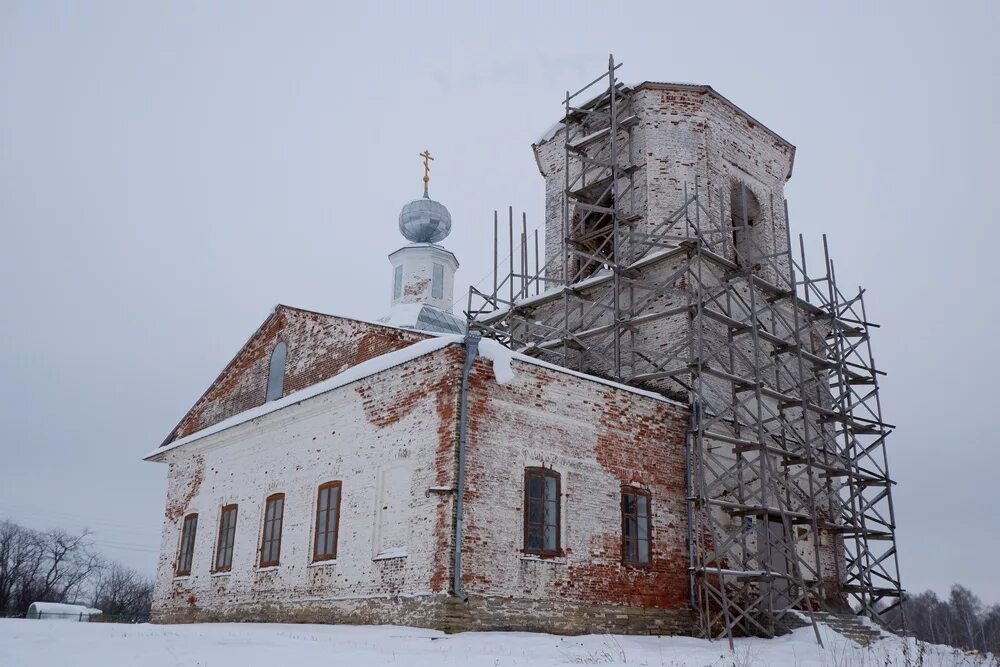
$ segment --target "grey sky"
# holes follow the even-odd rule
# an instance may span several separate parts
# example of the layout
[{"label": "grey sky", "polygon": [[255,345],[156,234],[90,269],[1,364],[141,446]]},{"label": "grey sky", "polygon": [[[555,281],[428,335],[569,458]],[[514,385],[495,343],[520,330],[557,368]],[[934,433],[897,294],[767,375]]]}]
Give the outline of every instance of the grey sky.
[{"label": "grey sky", "polygon": [[868,286],[870,312],[884,326],[875,340],[877,361],[890,374],[883,384],[885,418],[899,426],[889,445],[895,477],[902,578],[907,589],[944,591],[955,580],[1000,603],[998,500],[997,382],[995,269],[998,241],[998,5],[994,3],[768,3],[495,3],[495,9],[415,3],[393,7],[363,3],[18,3],[0,2],[0,514],[36,526],[92,527],[106,553],[151,573],[158,543],[166,468],[139,459],[159,442],[277,302],[371,319],[387,310],[391,275],[386,255],[403,243],[395,223],[400,205],[421,193],[419,151],[434,152],[431,193],[451,209],[455,226],[447,243],[462,263],[457,286],[480,281],[490,260],[492,209],[509,205],[528,212],[529,226],[542,224],[543,189],[528,145],[559,116],[562,92],[592,79],[614,51],[626,79],[707,82],[799,148],[787,191],[793,227],[816,247],[827,231],[841,282]]}]

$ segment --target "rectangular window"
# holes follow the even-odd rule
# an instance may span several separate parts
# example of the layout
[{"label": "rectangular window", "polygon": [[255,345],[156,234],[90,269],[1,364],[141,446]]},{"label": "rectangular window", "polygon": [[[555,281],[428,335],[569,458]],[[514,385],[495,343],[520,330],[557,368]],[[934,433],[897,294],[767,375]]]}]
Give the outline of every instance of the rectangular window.
[{"label": "rectangular window", "polygon": [[638,489],[627,488],[622,491],[621,511],[622,515],[622,537],[623,563],[630,565],[650,565],[650,497],[648,493]]},{"label": "rectangular window", "polygon": [[559,555],[560,511],[560,481],[558,473],[545,468],[527,468],[525,472],[524,552],[542,555]]},{"label": "rectangular window", "polygon": [[260,563],[261,567],[279,565],[284,503],[284,494],[275,494],[268,497],[266,501]]},{"label": "rectangular window", "polygon": [[393,298],[396,299],[400,298],[402,294],[403,270],[402,264],[395,267],[394,273],[393,294]]},{"label": "rectangular window", "polygon": [[198,516],[197,514],[192,514],[185,517],[183,522],[180,551],[177,564],[176,573],[179,576],[189,575],[191,571]]},{"label": "rectangular window", "polygon": [[233,504],[224,506],[221,511],[218,537],[214,570],[218,572],[230,571],[232,563],[232,556],[235,538],[237,511],[237,505]]},{"label": "rectangular window", "polygon": [[435,263],[433,265],[432,282],[432,298],[443,298],[444,266],[439,264]]},{"label": "rectangular window", "polygon": [[313,561],[336,560],[339,519],[341,482],[335,481],[326,483],[320,486],[318,492],[316,522]]}]

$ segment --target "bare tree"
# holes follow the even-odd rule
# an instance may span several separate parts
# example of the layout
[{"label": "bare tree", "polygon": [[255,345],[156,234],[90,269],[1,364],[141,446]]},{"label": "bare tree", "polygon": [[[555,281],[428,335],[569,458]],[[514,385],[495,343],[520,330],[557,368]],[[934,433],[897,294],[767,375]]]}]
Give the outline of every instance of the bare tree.
[{"label": "bare tree", "polygon": [[89,532],[74,533],[58,530],[40,532],[26,528],[10,521],[2,521],[0,525],[0,612],[24,612],[33,601],[69,602],[79,596],[100,567],[102,560],[94,550]]},{"label": "bare tree", "polygon": [[152,600],[153,584],[151,579],[144,577],[135,570],[116,563],[112,563],[101,569],[94,585],[91,606],[100,609],[107,615],[135,617],[143,617],[148,615]]},{"label": "bare tree", "polygon": [[0,612],[11,611],[15,607],[23,587],[39,568],[41,560],[41,542],[36,532],[9,521],[2,521],[0,525]]},{"label": "bare tree", "polygon": [[947,599],[941,600],[931,590],[914,596],[905,596],[900,607],[891,611],[887,617],[891,627],[898,629],[902,627],[902,619],[905,615],[907,632],[920,639],[934,644],[945,644],[964,649],[973,649],[985,652],[1000,653],[1000,605],[984,608],[979,598],[963,586],[954,584]]},{"label": "bare tree", "polygon": [[16,605],[18,611],[25,611],[32,601],[66,602],[73,600],[89,577],[101,566],[101,559],[94,551],[88,530],[75,534],[60,530],[51,530],[41,533],[35,533],[37,547],[32,553],[24,573]]}]

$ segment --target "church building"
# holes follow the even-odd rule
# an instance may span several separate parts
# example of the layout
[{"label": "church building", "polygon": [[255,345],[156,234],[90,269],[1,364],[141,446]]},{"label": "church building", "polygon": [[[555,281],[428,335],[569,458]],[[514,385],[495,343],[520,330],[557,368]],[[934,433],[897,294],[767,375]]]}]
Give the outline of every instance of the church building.
[{"label": "church building", "polygon": [[367,322],[278,305],[148,460],[167,463],[168,487],[154,605],[155,622],[219,620],[402,624],[455,630],[508,629],[566,632],[688,632],[683,451],[686,407],[660,396],[509,352],[494,341],[464,335],[465,323],[451,312],[457,258],[442,245],[452,226],[448,209],[426,195],[402,207],[399,226],[409,243],[392,253],[392,306],[384,322]]},{"label": "church building", "polygon": [[[782,187],[791,174],[794,147],[707,86],[647,83],[628,87],[614,81],[608,92],[571,113],[532,146],[546,186],[545,272],[504,302],[494,292],[488,311],[454,315],[456,256],[444,246],[453,223],[447,207],[429,197],[426,164],[423,196],[403,206],[398,226],[407,243],[388,256],[389,314],[373,322],[278,305],[147,460],[166,464],[168,483],[152,614],[155,622],[242,621],[392,624],[459,630],[680,634],[727,632],[767,604],[801,608],[843,603],[851,576],[834,454],[814,478],[815,455],[793,454],[789,433],[825,431],[834,404],[825,388],[831,365],[799,395],[791,384],[805,383],[803,365],[824,354],[786,343],[770,356],[738,345],[765,344],[786,334],[774,326],[764,332],[759,306],[746,326],[732,310],[705,341],[729,341],[728,356],[698,366],[687,351],[678,367],[655,357],[696,340],[691,325],[699,315],[687,263],[711,261],[725,270],[720,284],[732,302],[769,289],[788,261],[768,262],[786,246]],[[799,371],[767,370],[785,384],[779,389],[741,379],[736,389],[715,392],[725,401],[743,401],[731,415],[714,406],[710,370],[718,383],[753,375],[752,360],[788,353],[797,354]],[[567,204],[569,152],[607,166],[595,152],[612,136],[610,175]],[[686,182],[738,183],[739,199],[708,200],[699,215],[684,209],[700,196]],[[709,256],[705,226],[716,207],[742,211],[726,216],[725,247]],[[608,130],[572,129],[609,103],[613,123],[619,98],[631,105]],[[631,250],[646,236],[664,239],[626,260],[608,250],[628,225]],[[763,477],[752,469],[767,464],[768,476],[785,476],[781,494],[742,495]],[[613,306],[591,308],[586,300],[605,284],[616,289]],[[736,470],[713,487],[704,470]],[[750,258],[749,242],[765,244],[773,252]],[[657,229],[678,222],[689,225],[686,235]],[[615,347],[587,343],[607,333]],[[626,158],[614,155],[625,140],[633,142]],[[766,307],[788,295],[774,290]],[[734,357],[751,361],[722,369]],[[653,284],[650,298],[634,296]]]}]

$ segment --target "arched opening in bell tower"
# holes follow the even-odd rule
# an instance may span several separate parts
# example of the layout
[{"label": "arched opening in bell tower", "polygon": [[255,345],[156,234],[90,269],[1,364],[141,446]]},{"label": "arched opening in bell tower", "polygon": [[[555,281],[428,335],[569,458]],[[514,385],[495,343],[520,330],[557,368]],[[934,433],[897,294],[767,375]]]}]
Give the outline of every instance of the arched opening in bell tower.
[{"label": "arched opening in bell tower", "polygon": [[741,267],[755,269],[760,267],[761,250],[757,224],[760,217],[760,205],[758,199],[748,187],[741,182],[735,181],[731,184],[730,195],[730,212],[733,247],[733,259]]}]

